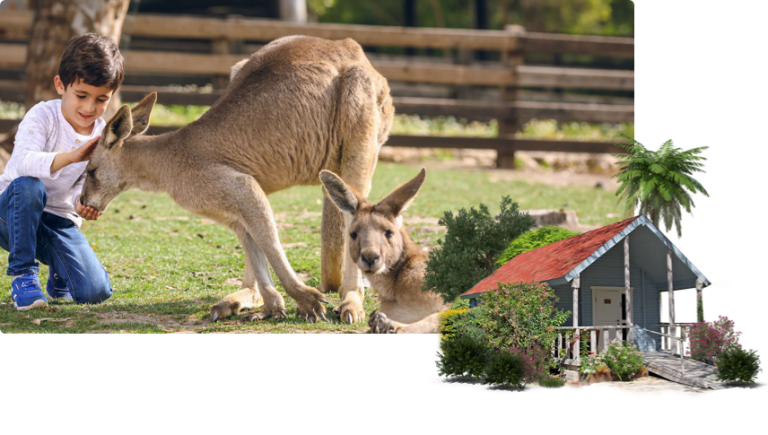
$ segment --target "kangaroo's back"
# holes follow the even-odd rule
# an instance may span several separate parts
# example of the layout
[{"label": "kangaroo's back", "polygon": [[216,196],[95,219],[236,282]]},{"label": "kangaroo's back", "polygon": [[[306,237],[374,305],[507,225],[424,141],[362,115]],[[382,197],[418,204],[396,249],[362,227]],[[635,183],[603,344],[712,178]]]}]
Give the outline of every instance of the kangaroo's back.
[{"label": "kangaroo's back", "polygon": [[374,131],[376,154],[389,135],[394,111],[386,79],[373,69],[359,44],[349,39],[334,41],[302,36],[291,36],[274,41],[255,53],[235,73],[225,92],[205,115],[185,129],[190,137],[205,136],[203,152],[210,161],[231,166],[236,170],[254,176],[266,191],[270,192],[298,184],[319,184],[318,174],[323,169],[339,171],[342,144],[365,141]]}]

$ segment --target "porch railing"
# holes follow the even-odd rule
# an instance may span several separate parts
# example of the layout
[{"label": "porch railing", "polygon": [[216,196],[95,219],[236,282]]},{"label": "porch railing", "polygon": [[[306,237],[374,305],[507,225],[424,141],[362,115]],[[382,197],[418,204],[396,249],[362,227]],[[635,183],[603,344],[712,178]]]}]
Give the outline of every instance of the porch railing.
[{"label": "porch railing", "polygon": [[[685,328],[681,328],[681,337],[670,335],[665,333],[661,333],[653,331],[643,328],[635,326],[635,328],[644,331],[662,336],[662,340],[671,342],[672,339],[679,341],[680,348],[681,374],[684,375],[685,373],[684,357],[685,351],[685,343],[686,339],[685,334]],[[664,350],[670,350],[672,349],[667,349],[661,348]]]},{"label": "porch railing", "polygon": [[629,326],[625,324],[621,325],[609,326],[581,326],[577,328],[571,327],[559,327],[555,328],[558,332],[553,351],[553,357],[565,360],[571,360],[575,363],[578,363],[580,352],[581,342],[580,338],[583,331],[589,331],[590,352],[598,353],[607,349],[609,343],[608,340],[604,340],[600,349],[598,349],[599,339],[607,332],[611,330],[628,330]]},{"label": "porch railing", "polygon": [[[613,326],[581,326],[577,328],[571,327],[559,327],[555,328],[558,332],[553,348],[552,353],[553,357],[565,363],[580,364],[580,355],[581,335],[583,331],[589,331],[590,352],[597,353],[607,350],[609,344],[609,340],[603,339],[602,346],[599,346],[600,337],[606,332],[610,330],[629,330],[629,326],[625,324]],[[685,372],[684,357],[685,351],[685,345],[687,338],[685,332],[686,328],[677,328],[682,332],[680,337],[671,335],[665,332],[670,328],[667,326],[662,326],[662,333],[653,331],[634,325],[633,329],[640,330],[661,336],[662,338],[662,350],[672,350],[671,344],[672,340],[678,340],[680,347],[681,371],[683,375]],[[677,323],[676,327],[681,325]],[[681,324],[687,326],[690,324]]]}]

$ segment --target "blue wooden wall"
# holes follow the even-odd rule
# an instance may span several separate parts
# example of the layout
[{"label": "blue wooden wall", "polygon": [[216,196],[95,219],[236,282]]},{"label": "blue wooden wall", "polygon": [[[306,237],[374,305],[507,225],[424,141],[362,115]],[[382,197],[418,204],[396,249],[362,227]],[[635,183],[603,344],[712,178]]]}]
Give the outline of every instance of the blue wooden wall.
[{"label": "blue wooden wall", "polygon": [[[583,271],[581,275],[581,282],[579,308],[579,326],[592,326],[592,286],[624,287],[624,247],[622,242],[617,244]],[[659,292],[656,288],[656,283],[634,262],[630,251],[630,284],[633,288],[634,307],[633,312],[633,319],[635,325],[654,331],[660,332],[660,319]],[[557,309],[571,311],[573,307],[573,291],[569,284],[553,286],[559,300],[555,305]],[[658,350],[660,345],[659,336],[642,331],[635,330],[635,342],[642,351]],[[569,326],[574,324],[570,315],[564,326]],[[629,241],[631,248],[633,238]]]}]

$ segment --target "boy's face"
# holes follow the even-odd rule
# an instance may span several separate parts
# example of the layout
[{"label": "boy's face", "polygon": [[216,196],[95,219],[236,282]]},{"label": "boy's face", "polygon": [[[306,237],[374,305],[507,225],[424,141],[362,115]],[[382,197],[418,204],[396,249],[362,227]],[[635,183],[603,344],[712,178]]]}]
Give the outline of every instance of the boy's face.
[{"label": "boy's face", "polygon": [[54,79],[56,89],[62,100],[62,111],[65,118],[78,134],[90,134],[95,121],[104,113],[111,97],[113,93],[113,89],[105,87],[97,87],[90,85],[84,83],[79,79],[65,88],[65,87],[58,75]]}]

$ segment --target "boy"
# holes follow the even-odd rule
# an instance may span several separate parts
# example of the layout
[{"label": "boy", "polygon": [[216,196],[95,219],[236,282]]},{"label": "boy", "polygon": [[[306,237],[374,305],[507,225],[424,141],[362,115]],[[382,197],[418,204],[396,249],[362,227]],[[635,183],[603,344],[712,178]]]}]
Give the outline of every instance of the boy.
[{"label": "boy", "polygon": [[0,180],[0,246],[10,253],[7,274],[12,277],[12,300],[19,311],[48,306],[37,276],[40,261],[50,267],[46,293],[53,299],[73,299],[78,303],[100,303],[113,295],[109,277],[79,228],[83,219],[96,220],[102,213],[80,204],[79,197],[84,181],[87,162],[95,147],[106,122],[101,117],[123,78],[123,59],[116,46],[110,39],[90,33],[70,40],[62,56],[54,84],[61,99],[38,103],[27,112],[19,126],[12,155]]}]

